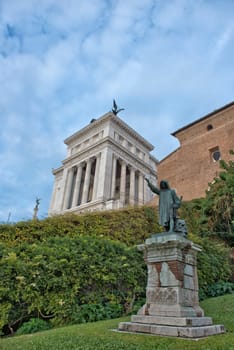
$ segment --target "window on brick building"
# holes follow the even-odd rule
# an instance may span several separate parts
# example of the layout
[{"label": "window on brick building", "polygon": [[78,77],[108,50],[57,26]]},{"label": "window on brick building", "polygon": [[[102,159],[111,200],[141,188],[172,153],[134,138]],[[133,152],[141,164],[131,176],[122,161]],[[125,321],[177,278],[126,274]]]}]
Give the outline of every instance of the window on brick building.
[{"label": "window on brick building", "polygon": [[209,131],[213,129],[213,125],[212,124],[208,124],[207,127],[207,131]]},{"label": "window on brick building", "polygon": [[220,160],[221,158],[221,154],[218,146],[216,147],[215,147],[211,149],[210,150],[210,157],[213,162],[216,162]]}]

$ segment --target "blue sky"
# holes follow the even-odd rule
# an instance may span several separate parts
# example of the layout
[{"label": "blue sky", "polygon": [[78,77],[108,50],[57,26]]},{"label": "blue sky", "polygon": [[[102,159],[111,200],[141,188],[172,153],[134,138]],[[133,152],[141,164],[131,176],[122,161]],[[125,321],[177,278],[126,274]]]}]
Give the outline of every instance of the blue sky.
[{"label": "blue sky", "polygon": [[96,118],[111,110],[113,97],[124,110],[119,116],[156,147],[152,154],[160,160],[178,147],[178,141],[169,134],[175,130],[234,100],[234,0],[103,0],[0,0],[0,186],[0,222],[32,219],[36,196],[42,199],[39,209],[39,218],[46,218],[52,191],[53,181],[52,168],[59,167],[66,154],[66,148],[62,140],[89,123],[92,118]]}]

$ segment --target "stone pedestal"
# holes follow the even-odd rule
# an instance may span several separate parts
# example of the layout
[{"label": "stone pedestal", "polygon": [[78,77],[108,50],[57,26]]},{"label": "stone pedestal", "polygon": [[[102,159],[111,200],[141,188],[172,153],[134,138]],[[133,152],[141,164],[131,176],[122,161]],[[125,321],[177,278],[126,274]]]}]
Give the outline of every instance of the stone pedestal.
[{"label": "stone pedestal", "polygon": [[119,331],[136,332],[161,335],[194,338],[202,337],[210,335],[224,333],[224,325],[212,325],[212,319],[209,317],[204,317],[204,312],[199,305],[198,293],[197,264],[197,252],[201,251],[200,247],[187,239],[182,234],[174,233],[163,233],[154,235],[145,241],[145,244],[139,245],[138,249],[143,251],[148,270],[148,278],[146,292],[146,302],[139,311],[137,315],[132,316],[131,322],[124,322],[119,324]]}]

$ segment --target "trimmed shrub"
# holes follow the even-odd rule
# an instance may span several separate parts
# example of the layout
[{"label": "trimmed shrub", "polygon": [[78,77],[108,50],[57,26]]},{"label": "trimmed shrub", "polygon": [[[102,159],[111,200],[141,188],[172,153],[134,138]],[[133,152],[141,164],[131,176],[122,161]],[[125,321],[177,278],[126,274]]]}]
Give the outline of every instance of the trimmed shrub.
[{"label": "trimmed shrub", "polygon": [[126,209],[88,213],[80,215],[72,214],[54,216],[40,221],[31,221],[19,222],[15,224],[4,224],[0,225],[0,240],[9,246],[14,246],[19,243],[26,242],[31,244],[45,241],[49,237],[78,236],[90,236],[105,237],[116,241],[117,240],[130,246],[142,243],[152,232],[160,232],[161,228],[157,221],[157,214],[156,209],[147,207],[134,208],[130,207]]},{"label": "trimmed shrub", "polygon": [[[0,298],[5,301],[0,306],[0,318],[6,332],[6,327],[15,331],[22,321],[39,314],[43,318],[50,319],[54,325],[67,324],[80,320],[84,321],[100,319],[101,315],[105,318],[111,315],[119,315],[129,311],[134,300],[144,292],[146,280],[145,268],[141,253],[134,248],[130,248],[121,243],[98,237],[86,236],[68,237],[49,237],[47,241],[30,244],[24,242],[12,248],[2,248],[2,257],[0,261]],[[91,317],[85,316],[88,309]]]},{"label": "trimmed shrub", "polygon": [[23,324],[17,331],[17,335],[29,334],[41,331],[43,331],[47,330],[51,328],[51,325],[47,322],[44,320],[37,318],[32,318],[27,322],[23,323]]},{"label": "trimmed shrub", "polygon": [[[87,322],[107,318],[117,317],[137,309],[142,303],[138,301],[145,296],[145,290],[147,273],[142,254],[133,246],[141,243],[154,232],[160,232],[160,228],[157,222],[156,210],[152,208],[142,207],[140,208],[131,208],[119,211],[102,212],[80,215],[57,216],[40,221],[20,222],[14,225],[0,225],[0,298],[2,302],[0,306],[0,329],[3,329],[4,334],[13,333],[24,321],[37,317],[44,319],[49,319],[51,324],[58,325],[80,322]],[[227,283],[231,274],[229,259],[229,251],[224,245],[210,239],[190,234],[189,239],[202,246],[202,252],[198,254],[198,273],[200,290],[203,297],[207,297],[209,288],[220,281]],[[198,201],[196,211],[201,204]]]},{"label": "trimmed shrub", "polygon": [[189,234],[189,239],[195,243],[201,246],[202,251],[198,253],[197,259],[198,267],[199,291],[202,299],[211,295],[208,294],[209,287],[221,281],[226,282],[230,281],[231,271],[230,259],[229,257],[230,253],[230,249],[228,248],[221,242],[204,237],[203,238],[196,235]]}]

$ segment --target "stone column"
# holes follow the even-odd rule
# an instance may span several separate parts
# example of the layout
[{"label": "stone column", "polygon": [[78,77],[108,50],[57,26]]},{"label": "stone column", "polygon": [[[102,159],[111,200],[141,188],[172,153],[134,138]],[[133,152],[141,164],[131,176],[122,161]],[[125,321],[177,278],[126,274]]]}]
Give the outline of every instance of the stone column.
[{"label": "stone column", "polygon": [[129,203],[130,205],[134,205],[135,203],[135,170],[132,166],[130,169],[130,188]]},{"label": "stone column", "polygon": [[139,176],[139,181],[138,196],[138,203],[139,205],[143,205],[144,201],[144,178],[142,173],[140,173]]},{"label": "stone column", "polygon": [[66,184],[65,187],[65,192],[63,204],[63,208],[64,210],[68,209],[69,202],[71,193],[72,182],[73,178],[73,168],[70,168],[68,171]]},{"label": "stone column", "polygon": [[56,210],[56,204],[57,190],[58,184],[56,178],[54,182],[52,196],[49,209],[49,213],[48,213],[50,217],[50,214],[54,213],[52,212]]},{"label": "stone column", "polygon": [[97,199],[97,191],[99,180],[99,175],[100,163],[101,153],[99,153],[96,157],[96,163],[94,179],[93,196],[93,200]]},{"label": "stone column", "polygon": [[77,173],[76,181],[74,191],[73,199],[72,203],[72,207],[76,207],[78,204],[78,200],[80,189],[81,180],[82,170],[82,166],[80,165],[76,168],[78,168]]},{"label": "stone column", "polygon": [[106,167],[107,151],[106,149],[105,149],[100,152],[100,163],[99,167],[98,184],[96,194],[96,199],[100,200],[103,199],[104,199],[105,183],[105,171]]},{"label": "stone column", "polygon": [[111,189],[111,199],[114,199],[115,197],[116,180],[116,173],[117,159],[115,155],[113,154],[112,172],[112,176]]},{"label": "stone column", "polygon": [[[146,183],[145,179],[143,182],[144,188],[144,203],[148,202],[149,200],[150,202],[151,196],[152,191],[151,191]],[[143,177],[145,176],[144,174]]]},{"label": "stone column", "polygon": [[82,204],[86,203],[88,199],[88,195],[90,180],[91,167],[92,161],[91,159],[88,159],[87,164],[85,175],[84,186],[83,194],[82,199]]},{"label": "stone column", "polygon": [[120,201],[124,206],[125,202],[125,198],[126,184],[126,164],[122,159],[121,164],[121,172],[120,189]]}]

